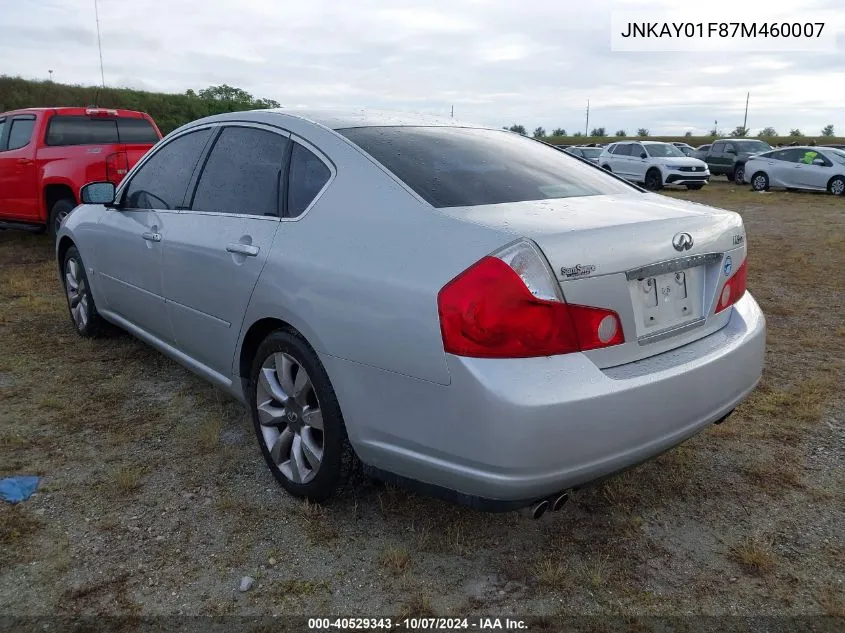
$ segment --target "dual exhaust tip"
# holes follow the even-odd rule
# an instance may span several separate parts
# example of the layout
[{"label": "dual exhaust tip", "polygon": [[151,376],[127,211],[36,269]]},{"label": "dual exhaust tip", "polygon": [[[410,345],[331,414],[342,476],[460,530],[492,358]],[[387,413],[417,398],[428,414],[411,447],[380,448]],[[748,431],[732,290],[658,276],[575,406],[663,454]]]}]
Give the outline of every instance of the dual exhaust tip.
[{"label": "dual exhaust tip", "polygon": [[522,513],[535,520],[540,518],[548,511],[556,512],[562,508],[569,500],[569,492],[567,491],[548,498],[537,501],[528,507],[522,510]]}]

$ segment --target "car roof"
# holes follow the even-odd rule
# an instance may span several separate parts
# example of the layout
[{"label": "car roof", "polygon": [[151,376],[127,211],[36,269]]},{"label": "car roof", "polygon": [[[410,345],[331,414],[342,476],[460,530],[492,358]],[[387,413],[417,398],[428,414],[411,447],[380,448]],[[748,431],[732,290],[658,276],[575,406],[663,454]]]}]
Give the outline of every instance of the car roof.
[{"label": "car roof", "polygon": [[261,120],[268,115],[278,115],[295,118],[334,130],[365,127],[394,126],[459,127],[501,130],[500,128],[463,121],[450,117],[408,112],[380,110],[277,108],[275,109],[256,110],[215,115],[200,120],[205,123],[217,120]]},{"label": "car roof", "polygon": [[3,116],[13,116],[19,114],[29,114],[41,112],[54,112],[58,115],[79,116],[84,116],[88,114],[90,110],[97,110],[115,112],[117,117],[141,118],[145,116],[144,112],[123,109],[93,106],[86,107],[76,106],[68,106],[66,107],[42,107],[24,108],[0,113]]}]

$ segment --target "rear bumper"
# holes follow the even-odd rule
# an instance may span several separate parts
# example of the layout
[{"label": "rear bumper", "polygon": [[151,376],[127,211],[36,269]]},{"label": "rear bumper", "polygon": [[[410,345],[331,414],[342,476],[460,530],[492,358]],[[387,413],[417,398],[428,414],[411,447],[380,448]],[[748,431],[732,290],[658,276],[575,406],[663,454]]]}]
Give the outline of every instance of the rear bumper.
[{"label": "rear bumper", "polygon": [[748,294],[734,306],[728,325],[709,336],[664,354],[602,371],[582,354],[530,359],[494,360],[448,356],[452,385],[442,386],[329,357],[324,359],[345,416],[351,440],[363,462],[381,471],[453,492],[458,500],[479,506],[471,500],[500,502],[504,508],[525,503],[618,471],[665,451],[727,414],[753,390],[761,377],[765,343],[765,320],[755,300]]}]

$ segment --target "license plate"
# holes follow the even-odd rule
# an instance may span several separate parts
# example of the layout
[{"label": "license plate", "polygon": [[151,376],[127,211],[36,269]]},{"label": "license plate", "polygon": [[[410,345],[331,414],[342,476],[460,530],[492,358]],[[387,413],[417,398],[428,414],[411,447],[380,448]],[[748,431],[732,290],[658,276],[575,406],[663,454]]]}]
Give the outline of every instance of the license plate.
[{"label": "license plate", "polygon": [[631,294],[637,325],[638,337],[681,326],[687,323],[702,318],[702,292],[705,267],[699,266],[680,271],[629,280]]}]

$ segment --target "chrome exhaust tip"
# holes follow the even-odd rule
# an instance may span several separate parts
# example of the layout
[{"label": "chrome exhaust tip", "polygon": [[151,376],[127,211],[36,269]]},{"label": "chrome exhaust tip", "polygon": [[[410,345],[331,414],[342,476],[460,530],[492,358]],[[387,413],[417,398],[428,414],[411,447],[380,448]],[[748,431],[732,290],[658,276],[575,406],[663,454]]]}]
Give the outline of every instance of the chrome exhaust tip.
[{"label": "chrome exhaust tip", "polygon": [[549,509],[553,512],[556,512],[562,508],[569,500],[569,492],[563,492],[557,496],[550,499],[550,505]]},{"label": "chrome exhaust tip", "polygon": [[549,501],[544,499],[536,502],[525,508],[519,511],[524,515],[536,520],[542,517],[544,513],[548,510],[550,505]]}]

